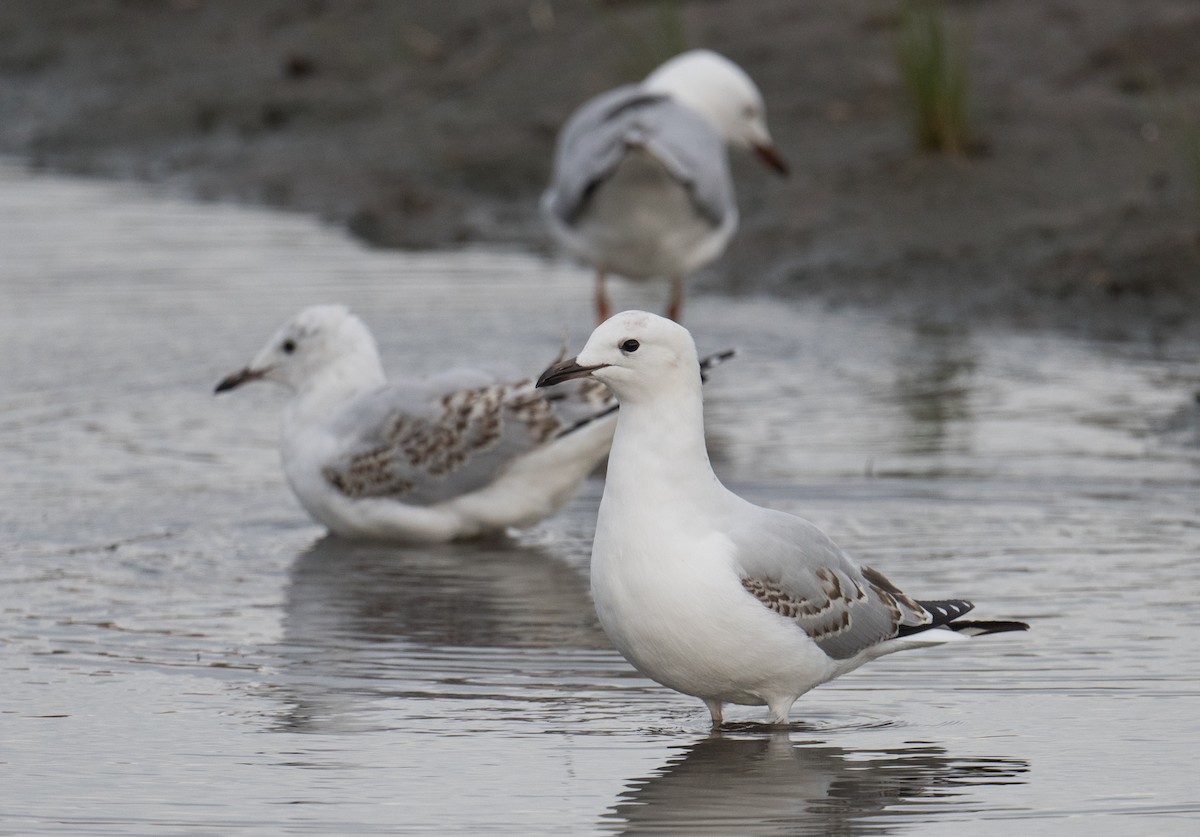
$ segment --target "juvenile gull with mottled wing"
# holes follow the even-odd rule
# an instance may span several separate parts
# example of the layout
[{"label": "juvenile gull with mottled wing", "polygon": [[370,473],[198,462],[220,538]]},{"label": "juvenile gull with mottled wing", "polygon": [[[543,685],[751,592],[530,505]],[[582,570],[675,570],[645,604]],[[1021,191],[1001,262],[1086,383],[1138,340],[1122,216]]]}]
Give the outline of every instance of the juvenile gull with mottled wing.
[{"label": "juvenile gull with mottled wing", "polygon": [[[616,401],[600,382],[582,381],[560,393],[537,390],[529,377],[474,369],[454,369],[428,378],[387,381],[373,337],[361,320],[342,306],[328,305],[306,308],[275,333],[248,367],[221,380],[215,391],[225,392],[253,380],[273,380],[294,393],[282,412],[281,453],[284,472],[301,505],[316,520],[344,537],[406,541],[441,541],[471,537],[535,523],[555,512],[608,453],[615,422]],[[717,365],[732,352],[705,358],[704,370]]]},{"label": "juvenile gull with mottled wing", "polygon": [[721,723],[723,703],[767,705],[776,724],[785,722],[798,696],[873,659],[895,651],[953,641],[971,635],[1028,629],[1022,622],[963,620],[972,603],[963,600],[921,601],[909,597],[877,570],[859,566],[812,523],[790,514],[757,506],[726,489],[713,473],[705,445],[700,384],[693,338],[682,326],[651,314],[636,311],[622,313],[599,325],[578,357],[553,365],[541,376],[538,387],[587,378],[605,382],[621,403],[598,518],[591,563],[591,589],[602,626],[620,652],[644,674],[673,689],[705,700],[715,725]]},{"label": "juvenile gull with mottled wing", "polygon": [[531,379],[467,369],[452,370],[427,379],[386,380],[373,338],[362,321],[342,306],[314,306],[304,310],[277,332],[248,367],[220,381],[218,393],[259,378],[280,383],[294,393],[283,412],[281,452],[285,474],[298,499],[310,516],[345,537],[440,542],[531,524],[553,513],[607,454],[613,430],[615,402],[596,381],[552,399],[534,388]]}]

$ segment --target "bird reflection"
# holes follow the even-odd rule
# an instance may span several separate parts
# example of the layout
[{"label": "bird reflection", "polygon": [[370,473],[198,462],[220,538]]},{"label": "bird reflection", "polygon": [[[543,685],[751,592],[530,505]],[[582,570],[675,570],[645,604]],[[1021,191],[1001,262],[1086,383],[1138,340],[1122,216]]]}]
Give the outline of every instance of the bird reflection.
[{"label": "bird reflection", "polygon": [[897,817],[911,815],[929,816],[931,804],[943,810],[957,796],[966,796],[968,786],[1023,783],[1029,763],[1015,758],[952,758],[939,746],[919,743],[903,749],[853,752],[837,747],[793,742],[787,730],[764,736],[745,737],[718,733],[689,746],[652,775],[631,781],[615,805],[602,816],[607,826],[621,834],[677,833],[684,834],[805,834],[838,835],[880,834],[890,831]]},{"label": "bird reflection", "polygon": [[905,453],[917,455],[967,451],[969,442],[965,437],[955,438],[955,428],[961,428],[971,419],[970,398],[977,362],[975,349],[967,332],[924,326],[917,329],[914,340],[900,353],[894,386],[894,396],[905,412],[909,424],[903,431],[903,449]]},{"label": "bird reflection", "polygon": [[1197,391],[1189,401],[1182,404],[1159,424],[1157,428],[1162,439],[1169,444],[1184,446],[1200,447],[1200,391]]},{"label": "bird reflection", "polygon": [[287,641],[306,643],[337,638],[339,642],[369,643],[400,638],[429,645],[484,647],[609,647],[596,621],[584,574],[541,548],[506,539],[408,547],[351,542],[325,536],[300,555],[290,570],[283,625]]},{"label": "bird reflection", "polygon": [[291,706],[277,727],[291,731],[342,730],[369,724],[363,716],[364,709],[380,697],[435,694],[464,679],[465,657],[479,657],[479,653],[464,654],[462,649],[611,649],[597,622],[584,574],[543,549],[504,539],[480,542],[407,547],[350,542],[327,536],[313,544],[292,565],[285,594],[282,641],[278,649],[282,662],[276,694]]}]

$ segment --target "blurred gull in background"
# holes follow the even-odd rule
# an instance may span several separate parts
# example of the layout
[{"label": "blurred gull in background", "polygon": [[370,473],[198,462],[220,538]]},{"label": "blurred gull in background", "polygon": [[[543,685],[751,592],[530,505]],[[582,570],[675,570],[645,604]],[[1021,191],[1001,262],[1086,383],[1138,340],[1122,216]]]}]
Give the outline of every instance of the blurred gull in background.
[{"label": "blurred gull in background", "polygon": [[591,99],[570,118],[559,137],[551,183],[542,198],[542,212],[552,233],[566,249],[596,269],[595,302],[598,322],[610,316],[604,278],[611,272],[633,279],[670,277],[672,289],[666,316],[677,320],[681,314],[684,276],[719,257],[737,228],[738,216],[726,147],[753,149],[772,168],[784,175],[787,169],[769,135],[762,96],[748,74],[729,60],[708,50],[694,50],[667,61],[639,84],[622,86]]}]

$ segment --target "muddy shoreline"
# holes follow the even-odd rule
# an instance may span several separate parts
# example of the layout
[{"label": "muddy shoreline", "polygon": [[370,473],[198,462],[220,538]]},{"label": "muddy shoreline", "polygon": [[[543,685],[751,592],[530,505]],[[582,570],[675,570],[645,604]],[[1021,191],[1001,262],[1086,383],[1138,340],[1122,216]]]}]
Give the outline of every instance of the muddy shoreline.
[{"label": "muddy shoreline", "polygon": [[665,55],[687,46],[710,46],[743,64],[763,89],[774,134],[794,173],[779,182],[749,160],[734,161],[743,225],[726,255],[695,280],[703,291],[804,296],[822,304],[866,306],[941,325],[980,321],[1069,329],[1097,337],[1200,336],[1200,163],[1188,159],[1188,142],[1200,142],[1200,8],[1188,0],[1061,0],[1036,4],[999,0],[947,3],[947,20],[970,30],[971,109],[982,152],[960,159],[914,152],[894,53],[899,3],[697,0],[672,4],[533,0],[307,2],[18,0],[0,6],[0,151],[47,169],[146,180],[205,199],[250,202],[317,213],[378,246],[446,249],[477,242],[551,251],[536,211],[558,125],[588,95],[642,74]]}]

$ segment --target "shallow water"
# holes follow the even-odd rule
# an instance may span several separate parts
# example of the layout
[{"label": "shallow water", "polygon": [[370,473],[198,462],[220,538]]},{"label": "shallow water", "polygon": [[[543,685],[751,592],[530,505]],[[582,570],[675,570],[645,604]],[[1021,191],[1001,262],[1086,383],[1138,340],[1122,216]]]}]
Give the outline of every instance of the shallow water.
[{"label": "shallow water", "polygon": [[[733,488],[759,502],[806,515],[911,592],[974,598],[980,616],[1028,619],[1032,632],[886,658],[800,699],[789,732],[763,728],[764,709],[733,707],[731,729],[711,737],[704,706],[638,677],[609,646],[591,611],[585,572],[601,481],[594,478],[562,514],[526,534],[479,544],[408,548],[339,543],[306,520],[281,479],[274,440],[282,394],[263,385],[215,399],[211,386],[249,359],[273,329],[304,304],[343,300],[366,317],[391,368],[419,372],[495,357],[538,372],[566,342],[578,350],[590,329],[588,279],[572,267],[494,252],[424,255],[372,251],[304,217],[179,201],[127,186],[36,175],[0,168],[0,430],[5,476],[0,486],[0,833],[453,833],[906,834],[1119,833],[1196,834],[1200,818],[1195,752],[1200,714],[1200,420],[1191,397],[1200,379],[1200,342],[1113,344],[977,329],[910,329],[876,317],[757,299],[694,298],[686,315],[703,351],[737,345],[742,355],[712,375],[706,408],[716,469]],[[660,290],[623,289],[619,303],[658,307]]]}]

